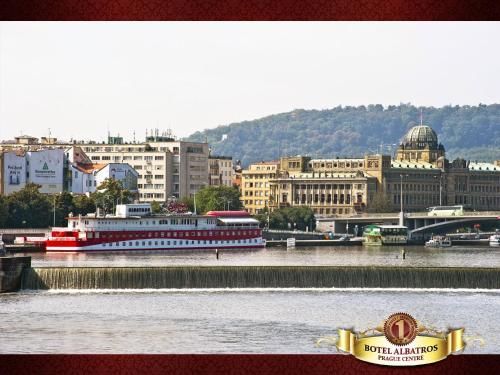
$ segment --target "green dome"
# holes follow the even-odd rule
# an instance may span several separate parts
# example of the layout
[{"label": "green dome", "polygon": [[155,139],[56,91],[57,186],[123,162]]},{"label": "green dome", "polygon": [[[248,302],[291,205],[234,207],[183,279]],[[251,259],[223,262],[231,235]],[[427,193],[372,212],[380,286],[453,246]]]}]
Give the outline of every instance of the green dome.
[{"label": "green dome", "polygon": [[438,146],[438,138],[436,132],[430,127],[426,125],[419,125],[413,127],[407,132],[402,141],[403,146],[408,147],[415,149],[422,149],[428,147],[435,150]]}]

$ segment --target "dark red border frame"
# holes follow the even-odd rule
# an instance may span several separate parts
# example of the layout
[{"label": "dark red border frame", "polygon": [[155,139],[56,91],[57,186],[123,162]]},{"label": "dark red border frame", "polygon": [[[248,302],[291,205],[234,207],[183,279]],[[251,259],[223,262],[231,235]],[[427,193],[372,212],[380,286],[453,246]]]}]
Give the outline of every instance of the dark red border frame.
[{"label": "dark red border frame", "polygon": [[494,20],[500,18],[500,2],[491,0],[321,0],[117,0],[0,0],[0,20]]},{"label": "dark red border frame", "polygon": [[228,374],[255,375],[278,374],[296,375],[321,374],[413,374],[496,374],[500,373],[500,362],[498,356],[490,355],[453,355],[442,361],[434,364],[411,367],[393,367],[368,364],[347,355],[5,355],[0,357],[0,370],[1,374],[22,375],[34,375],[75,374],[96,375],[117,373],[123,375],[145,373],[149,375],[164,374]]},{"label": "dark red border frame", "polygon": [[[0,0],[0,20],[181,20],[377,20],[500,20],[500,2],[488,0],[327,0],[128,0]],[[108,374],[112,373],[129,374],[147,373],[154,374],[290,374],[379,374],[383,373],[396,374],[489,374],[500,373],[500,355],[454,355],[436,364],[405,368],[386,367],[365,363],[346,355],[0,355],[0,374]]]}]

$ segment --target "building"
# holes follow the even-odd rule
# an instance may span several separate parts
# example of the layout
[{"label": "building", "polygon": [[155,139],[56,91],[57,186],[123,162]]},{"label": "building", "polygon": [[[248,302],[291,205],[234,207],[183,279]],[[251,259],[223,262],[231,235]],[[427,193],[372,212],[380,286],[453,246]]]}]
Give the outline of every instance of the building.
[{"label": "building", "polygon": [[219,156],[209,155],[208,162],[209,160],[209,185],[214,186],[224,186],[233,187],[233,164],[231,156]]},{"label": "building", "polygon": [[[466,209],[479,210],[500,210],[500,160],[492,163],[474,162],[458,159],[451,162],[445,158],[445,148],[438,140],[437,134],[429,126],[421,124],[410,129],[403,138],[393,159],[388,155],[366,155],[362,158],[313,159],[303,156],[284,157],[270,165],[278,165],[262,184],[255,185],[265,163],[252,164],[249,169],[242,171],[242,201],[248,212],[255,213],[267,206],[272,210],[282,207],[302,205],[309,205],[316,214],[322,215],[359,213],[369,210],[374,202],[376,196],[384,196],[393,211],[399,211],[402,206],[404,211],[424,211],[429,207],[441,205],[463,205]],[[261,197],[265,197],[265,204],[261,204]]]},{"label": "building", "polygon": [[25,186],[27,181],[26,160],[25,153],[22,151],[0,152],[0,195],[7,195],[20,190]]},{"label": "building", "polygon": [[64,150],[60,148],[49,149],[41,148],[37,150],[25,151],[21,149],[13,151],[6,151],[0,152],[0,195],[7,195],[20,190],[28,183],[34,183],[41,186],[40,192],[51,194],[66,191],[78,194],[84,194],[93,192],[107,177],[121,181],[124,188],[128,189],[133,193],[137,193],[137,182],[138,174],[128,163],[119,163],[97,164],[93,163],[80,147],[73,146]]},{"label": "building", "polygon": [[65,157],[63,149],[42,149],[35,151],[25,151],[21,149],[16,150],[0,152],[0,169],[1,173],[0,182],[0,194],[4,195],[8,195],[23,188],[28,183],[34,183],[41,186],[40,192],[45,193],[57,193],[64,190],[64,177]]},{"label": "building", "polygon": [[273,161],[271,162],[263,162],[251,164],[248,169],[242,171],[241,178],[241,200],[245,208],[249,213],[254,214],[258,213],[269,207],[270,201],[270,180],[276,178],[276,174],[279,168],[279,161]]},{"label": "building", "polygon": [[[366,172],[366,166],[370,165],[371,169],[377,168],[370,157],[341,159],[312,159],[302,156],[280,158],[280,171],[276,174],[276,178],[270,180],[270,206],[271,210],[284,207],[306,205],[312,208],[315,213],[322,215],[341,214],[351,214],[362,211],[371,203],[377,191],[377,177]],[[376,159],[377,163],[382,161]]]},{"label": "building", "polygon": [[188,142],[176,140],[167,134],[160,135],[158,131],[151,131],[150,135],[147,135],[145,141],[140,143],[130,143],[124,142],[122,137],[108,137],[108,142],[104,143],[88,142],[75,142],[71,143],[57,142],[53,137],[50,144],[39,143],[37,138],[27,136],[17,137],[15,142],[0,144],[1,148],[5,150],[34,150],[62,148],[66,149],[77,145],[88,157],[92,164],[129,163],[138,173],[138,188],[140,201],[166,201],[171,198],[181,198],[187,196],[192,196],[203,187],[209,184],[208,157],[208,143]]}]

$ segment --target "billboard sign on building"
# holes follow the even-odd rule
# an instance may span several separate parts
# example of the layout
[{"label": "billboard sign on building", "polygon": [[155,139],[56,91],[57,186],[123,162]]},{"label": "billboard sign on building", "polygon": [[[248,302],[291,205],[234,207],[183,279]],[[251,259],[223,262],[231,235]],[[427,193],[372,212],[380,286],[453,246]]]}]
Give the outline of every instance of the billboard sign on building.
[{"label": "billboard sign on building", "polygon": [[3,192],[7,195],[20,190],[26,185],[26,161],[25,156],[19,156],[12,152],[7,152],[3,154],[3,172],[2,170],[3,178]]},{"label": "billboard sign on building", "polygon": [[29,167],[28,180],[33,183],[41,185],[40,192],[45,193],[58,193],[63,191],[63,177],[64,155],[64,151],[61,149],[56,149],[52,150],[44,150],[28,153],[28,161]]}]

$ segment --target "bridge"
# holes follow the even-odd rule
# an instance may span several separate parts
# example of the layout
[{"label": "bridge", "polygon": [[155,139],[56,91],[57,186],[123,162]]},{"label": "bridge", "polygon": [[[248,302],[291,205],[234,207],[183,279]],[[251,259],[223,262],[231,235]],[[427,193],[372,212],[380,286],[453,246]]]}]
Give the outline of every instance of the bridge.
[{"label": "bridge", "polygon": [[[429,237],[432,234],[442,234],[450,232],[462,227],[478,224],[482,225],[487,224],[500,224],[500,211],[484,211],[480,212],[467,212],[463,215],[457,216],[429,216],[427,212],[404,213],[403,224],[408,227],[411,239],[421,239]],[[326,217],[316,217],[317,230],[323,231],[344,232],[355,234],[357,227],[359,236],[363,227],[370,224],[397,225],[400,223],[400,213],[393,213],[371,214],[358,214],[350,216],[334,215]]]}]

